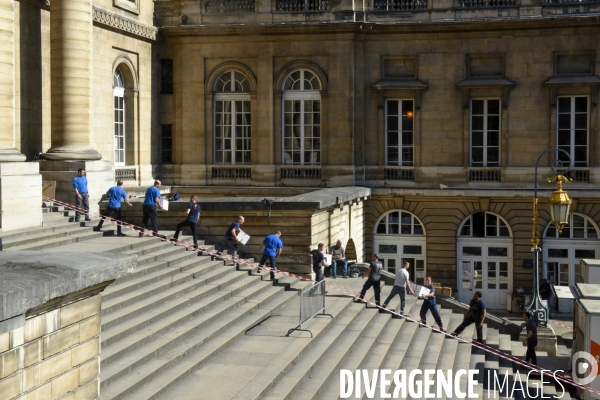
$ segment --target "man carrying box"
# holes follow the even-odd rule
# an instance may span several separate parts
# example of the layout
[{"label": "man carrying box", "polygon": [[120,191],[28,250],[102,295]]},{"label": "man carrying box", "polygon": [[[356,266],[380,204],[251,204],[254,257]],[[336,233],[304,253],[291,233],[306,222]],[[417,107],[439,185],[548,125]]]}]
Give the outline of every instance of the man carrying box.
[{"label": "man carrying box", "polygon": [[146,190],[144,203],[143,204],[143,218],[141,226],[144,228],[139,234],[139,238],[143,236],[145,232],[146,225],[149,219],[151,220],[153,231],[153,236],[158,236],[158,232],[157,209],[163,209],[162,205],[160,200],[161,194],[159,189],[161,185],[161,181],[155,179],[154,185],[150,187]]}]

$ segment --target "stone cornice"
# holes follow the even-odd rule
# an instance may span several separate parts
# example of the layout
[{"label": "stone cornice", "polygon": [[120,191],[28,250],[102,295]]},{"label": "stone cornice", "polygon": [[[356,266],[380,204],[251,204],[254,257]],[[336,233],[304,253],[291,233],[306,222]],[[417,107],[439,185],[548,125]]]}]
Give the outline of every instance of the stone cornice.
[{"label": "stone cornice", "polygon": [[93,22],[126,32],[130,34],[154,41],[157,41],[158,32],[158,28],[137,22],[102,8],[93,5]]}]

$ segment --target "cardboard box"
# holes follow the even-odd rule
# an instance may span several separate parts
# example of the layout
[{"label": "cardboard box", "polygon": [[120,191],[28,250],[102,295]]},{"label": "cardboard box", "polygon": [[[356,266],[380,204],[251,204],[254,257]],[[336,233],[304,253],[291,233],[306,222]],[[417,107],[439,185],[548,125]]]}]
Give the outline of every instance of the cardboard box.
[{"label": "cardboard box", "polygon": [[166,199],[162,199],[161,197],[160,201],[161,205],[163,208],[163,210],[168,211],[169,209],[169,201]]},{"label": "cardboard box", "polygon": [[443,287],[442,289],[442,293],[446,296],[451,297],[452,295],[452,288],[450,287]]},{"label": "cardboard box", "polygon": [[244,245],[246,245],[250,238],[250,236],[243,231],[241,229],[239,233],[237,236],[239,241]]}]

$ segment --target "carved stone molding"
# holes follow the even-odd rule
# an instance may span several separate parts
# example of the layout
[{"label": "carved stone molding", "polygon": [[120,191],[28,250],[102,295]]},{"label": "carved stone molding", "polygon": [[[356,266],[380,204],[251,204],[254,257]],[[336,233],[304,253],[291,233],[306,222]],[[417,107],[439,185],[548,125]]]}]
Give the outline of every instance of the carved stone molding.
[{"label": "carved stone molding", "polygon": [[140,23],[136,21],[129,19],[104,9],[93,5],[93,17],[94,23],[97,23],[121,30],[131,34],[152,40],[157,40],[158,28]]}]

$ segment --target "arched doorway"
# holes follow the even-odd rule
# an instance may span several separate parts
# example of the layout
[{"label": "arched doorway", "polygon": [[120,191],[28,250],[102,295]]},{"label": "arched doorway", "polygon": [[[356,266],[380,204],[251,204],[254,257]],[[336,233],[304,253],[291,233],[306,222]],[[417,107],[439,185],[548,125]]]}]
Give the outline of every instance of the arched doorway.
[{"label": "arched doorway", "polygon": [[490,212],[478,212],[467,217],[459,227],[457,241],[457,277],[459,298],[461,302],[468,303],[476,291],[482,292],[486,306],[491,309],[506,309],[507,303],[507,294],[512,291],[513,250],[512,235],[507,223],[499,216]]},{"label": "arched doorway", "polygon": [[[569,223],[560,234],[550,222],[543,233],[543,265],[542,276],[552,284],[562,286],[569,286],[578,282],[578,270],[579,260],[586,258],[595,259],[600,253],[600,244],[598,228],[595,222],[583,214],[571,213]],[[552,299],[551,307],[558,308],[558,312],[573,313],[573,301]]]},{"label": "arched doorway", "polygon": [[379,254],[380,260],[383,264],[385,270],[391,273],[395,273],[397,268],[401,268],[404,261],[408,261],[410,265],[409,271],[411,280],[419,284],[423,285],[426,277],[426,241],[425,232],[422,222],[410,212],[399,210],[395,210],[385,214],[376,222],[374,233],[373,248],[375,253]]}]

